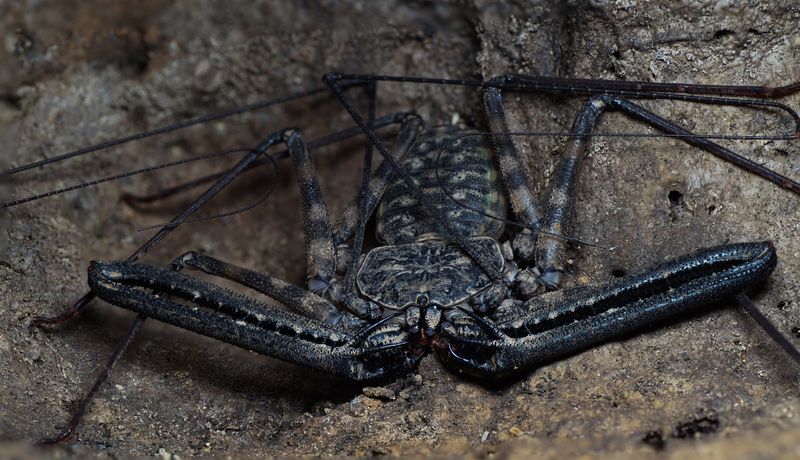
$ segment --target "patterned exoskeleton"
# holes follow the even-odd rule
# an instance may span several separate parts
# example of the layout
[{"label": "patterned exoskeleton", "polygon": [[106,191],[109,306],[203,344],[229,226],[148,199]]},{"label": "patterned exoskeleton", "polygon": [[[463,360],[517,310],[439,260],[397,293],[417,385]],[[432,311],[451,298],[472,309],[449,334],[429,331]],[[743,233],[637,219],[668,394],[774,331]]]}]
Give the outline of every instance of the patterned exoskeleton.
[{"label": "patterned exoskeleton", "polygon": [[[218,182],[228,182],[270,147],[285,142],[296,169],[303,201],[308,290],[277,279],[192,252],[177,258],[170,269],[125,262],[93,262],[88,280],[94,293],[112,303],[150,317],[280,359],[364,382],[383,379],[414,368],[428,351],[435,351],[444,363],[460,371],[488,379],[522,371],[744,291],[768,278],[778,259],[770,242],[734,244],[708,249],[669,262],[643,274],[626,277],[604,285],[557,291],[566,264],[565,231],[580,161],[590,141],[590,133],[604,109],[615,109],[721,157],[733,153],[708,139],[698,137],[620,97],[607,94],[590,96],[578,116],[556,172],[544,214],[539,215],[529,177],[508,130],[501,89],[525,90],[526,77],[505,77],[481,84],[491,137],[453,125],[425,128],[419,116],[397,115],[401,125],[392,154],[375,136],[369,125],[351,106],[338,83],[360,79],[329,74],[327,82],[384,158],[359,198],[348,207],[335,229],[331,224],[308,150],[297,130],[275,132]],[[186,267],[231,280],[265,294],[295,311],[290,313],[178,272]],[[360,251],[366,219],[374,214],[379,246],[361,256]],[[517,226],[505,226],[507,213]]]}]

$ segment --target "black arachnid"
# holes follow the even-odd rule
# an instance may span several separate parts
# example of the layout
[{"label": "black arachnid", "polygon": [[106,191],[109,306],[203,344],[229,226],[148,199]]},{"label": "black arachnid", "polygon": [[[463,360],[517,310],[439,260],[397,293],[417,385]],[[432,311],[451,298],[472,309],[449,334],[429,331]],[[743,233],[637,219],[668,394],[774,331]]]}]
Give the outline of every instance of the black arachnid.
[{"label": "black arachnid", "polygon": [[[564,353],[590,345],[576,341],[559,350],[558,343],[570,334],[556,333],[542,342],[548,346],[540,352],[527,335],[540,337],[568,325],[565,321],[575,321],[578,328],[596,330],[611,323],[594,323],[597,304],[609,315],[617,308],[602,299],[621,294],[606,291],[594,296],[589,292],[558,291],[541,295],[558,284],[561,267],[538,262],[549,260],[564,263],[563,245],[576,235],[543,229],[562,226],[557,209],[539,199],[534,216],[522,206],[515,207],[515,200],[525,203],[524,190],[505,186],[503,170],[487,159],[487,150],[510,152],[514,145],[503,145],[505,138],[454,132],[438,119],[399,115],[391,121],[404,125],[397,143],[388,150],[395,155],[408,146],[404,168],[414,180],[429,180],[420,186],[427,198],[416,202],[421,208],[426,200],[453,222],[456,233],[468,235],[463,243],[444,244],[449,230],[441,218],[432,217],[422,208],[405,212],[399,205],[414,198],[414,192],[396,177],[389,181],[399,195],[392,208],[387,194],[381,205],[372,202],[381,247],[361,251],[366,257],[353,265],[353,239],[345,238],[350,230],[330,230],[334,244],[335,270],[341,272],[330,278],[315,275],[308,287],[345,308],[332,309],[328,303],[317,304],[322,309],[308,310],[310,296],[294,305],[338,330],[298,328],[296,323],[276,324],[268,320],[255,327],[295,343],[303,343],[285,359],[298,360],[307,353],[317,366],[329,369],[319,358],[332,349],[344,350],[342,340],[350,339],[368,325],[397,313],[362,336],[350,357],[339,355],[330,369],[334,373],[351,372],[347,360],[360,353],[366,359],[359,363],[363,375],[412,369],[415,361],[428,351],[436,351],[450,368],[488,378],[527,369],[537,360],[549,361]],[[750,272],[749,282],[754,283],[768,271],[772,254],[766,245],[728,247],[711,255],[723,258],[709,263],[706,257],[679,260],[674,267],[677,280],[687,273],[693,276],[714,275],[719,268],[735,268],[735,261],[751,259],[760,269]],[[99,288],[112,291],[120,287],[112,277],[97,277],[119,273],[136,279],[168,284],[173,273],[131,273],[98,265],[93,280]],[[203,323],[218,334],[226,328],[247,328],[262,320],[255,313],[237,309],[229,320],[213,318]],[[192,291],[170,294],[168,289],[154,294],[149,286],[139,294],[175,301],[179,308],[192,309],[180,297],[207,293],[206,287],[188,284],[175,285]],[[176,260],[175,268],[198,267],[227,273],[234,269],[193,253]],[[465,166],[451,163],[459,152],[476,160],[475,171],[466,171],[463,180],[447,168]],[[433,176],[419,177],[419,171],[412,163],[412,155],[442,165],[435,167]],[[513,327],[503,322],[529,317],[535,311],[549,313]],[[349,207],[349,222],[355,229],[359,228],[357,207]],[[657,284],[650,294],[673,292],[673,284]],[[611,107],[616,101],[593,100],[594,109]],[[290,290],[285,297],[291,301],[306,296],[302,291]],[[551,318],[548,309],[565,308],[562,300],[573,304]],[[602,331],[580,338],[605,341]],[[227,260],[227,254],[205,251],[207,255]],[[266,345],[266,352],[285,348],[274,343]],[[197,299],[214,307],[209,296],[200,295]],[[618,326],[609,328],[609,334],[626,333]],[[492,269],[501,270],[499,284],[491,273]],[[592,118],[592,107],[582,111],[584,118]],[[483,187],[485,193],[474,193],[468,186]],[[503,90],[504,95],[515,93],[513,84]],[[178,313],[176,321],[188,321],[186,314]],[[584,146],[574,145],[578,159]],[[698,270],[686,269],[699,259]],[[404,260],[397,268],[386,262]],[[330,267],[314,267],[319,272],[330,271]],[[297,144],[298,139],[287,134],[286,139]],[[560,199],[557,193],[550,193],[551,201]],[[642,294],[635,285],[630,295]],[[224,304],[233,297],[215,299]],[[486,105],[491,104],[491,95],[485,95]],[[242,302],[232,302],[237,307],[246,309]],[[586,222],[575,222],[574,227],[586,226]],[[504,224],[498,216],[515,222]],[[743,241],[742,237],[733,236],[730,241]],[[348,276],[348,265],[361,268],[352,270]],[[269,130],[285,127],[290,125],[270,126]],[[650,319],[640,317],[640,321],[650,324]],[[783,253],[778,251],[779,260],[785,261]],[[408,219],[407,225],[393,225]],[[574,308],[584,301],[586,308]],[[168,252],[171,257],[184,251]],[[205,306],[198,312],[209,314]],[[348,88],[348,96],[357,90]],[[437,190],[447,194],[437,197]],[[526,236],[526,229],[536,236]]]},{"label": "black arachnid", "polygon": [[[298,129],[273,131],[231,169],[205,178],[211,185],[190,207],[161,229],[125,262],[92,262],[89,268],[90,291],[64,317],[37,320],[41,324],[74,316],[95,296],[139,314],[127,338],[108,366],[109,371],[147,316],[263,354],[363,383],[379,382],[413,370],[424,356],[433,351],[447,367],[480,379],[501,379],[699,308],[721,298],[734,296],[792,353],[796,352],[762,317],[742,293],[766,280],[778,261],[771,242],[738,243],[706,249],[670,261],[641,274],[623,277],[611,283],[559,290],[565,267],[568,220],[580,164],[601,114],[613,109],[798,193],[798,183],[743,158],[708,138],[692,133],[626,99],[665,99],[786,111],[798,123],[800,119],[790,107],[768,100],[795,93],[799,84],[779,88],[688,85],[549,78],[509,75],[486,81],[329,74],[323,79],[369,140],[361,190],[334,227],[331,222],[307,145]],[[190,216],[244,171],[261,162],[273,163],[281,155],[270,155],[276,146],[284,146],[297,174],[303,205],[307,288],[191,251],[178,257],[167,268],[138,263],[134,260],[179,225],[193,221]],[[588,96],[575,121],[558,165],[546,206],[536,206],[530,179],[512,138],[529,133],[510,133],[503,103],[503,92],[552,92]],[[489,134],[451,125],[429,126],[418,116],[408,112],[374,118],[375,84],[382,81],[478,87],[481,91]],[[180,272],[189,267],[258,291],[290,308],[288,312]],[[366,89],[371,102],[367,120],[353,106],[345,91],[357,86]],[[375,127],[399,123],[397,138],[391,150],[375,135]],[[374,214],[378,247],[362,252],[366,223]],[[359,130],[351,130],[316,141],[316,145],[332,143]],[[373,171],[371,160],[373,146],[381,155],[383,162]],[[85,406],[58,439],[63,439],[73,431]],[[320,93],[317,89],[276,100],[280,102]],[[39,165],[33,164],[6,171],[7,176]],[[86,403],[104,381],[102,376]]]}]

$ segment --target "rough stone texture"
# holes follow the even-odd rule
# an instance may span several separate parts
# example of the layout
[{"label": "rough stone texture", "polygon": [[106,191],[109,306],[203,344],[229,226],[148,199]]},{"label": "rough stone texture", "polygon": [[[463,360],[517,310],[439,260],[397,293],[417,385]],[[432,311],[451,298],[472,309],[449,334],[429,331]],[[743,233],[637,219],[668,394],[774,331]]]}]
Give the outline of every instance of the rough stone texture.
[{"label": "rough stone texture", "polygon": [[[291,3],[230,1],[220,2],[70,2],[3,3],[0,8],[4,45],[0,53],[0,166],[18,165],[102,140],[213,110],[317,85],[323,72],[336,71],[474,78],[509,72],[618,79],[730,84],[785,84],[798,79],[800,60],[800,9],[793,0],[750,5],[620,1],[573,2],[557,7],[544,3],[474,1],[435,5],[424,2]],[[488,389],[445,372],[433,358],[425,359],[417,374],[393,383],[385,391],[367,390],[150,321],[88,413],[74,445],[38,454],[380,454],[468,453],[476,457],[650,456],[732,458],[798,455],[800,440],[799,371],[744,314],[724,303],[720,309],[551,364],[514,383]],[[55,433],[64,424],[133,317],[98,301],[83,317],[51,333],[28,330],[32,316],[56,314],[85,291],[85,268],[90,259],[121,259],[151,234],[134,229],[167,220],[189,202],[187,197],[138,210],[119,203],[121,192],[153,190],[222,166],[207,163],[96,187],[0,211],[0,377],[0,434],[2,455],[27,455],[26,442]],[[585,248],[574,251],[567,285],[611,279],[615,270],[631,273],[696,248],[735,241],[772,239],[780,255],[779,267],[755,301],[783,332],[796,334],[800,323],[800,198],[674,140],[643,138],[597,138],[585,163],[577,198],[575,236],[611,247],[613,251]],[[24,174],[2,185],[2,196],[16,198],[100,176],[201,152],[251,145],[273,129],[299,125],[311,136],[350,124],[337,104],[324,99],[313,104],[299,103],[189,130]],[[298,283],[304,277],[299,199],[289,168],[282,166],[276,192],[264,207],[225,220],[185,226],[145,258],[159,264],[186,250],[199,249]],[[414,109],[432,120],[471,119],[479,102],[474,91],[414,85],[381,85],[381,111]],[[761,113],[650,101],[645,105],[698,132],[767,133],[792,128]],[[360,152],[357,141],[316,156],[332,214],[337,216],[358,185]],[[580,101],[546,96],[511,97],[515,129],[562,130],[570,126]],[[798,142],[733,142],[736,150],[781,173],[800,178]],[[545,194],[560,140],[550,137],[521,140],[540,196]],[[252,202],[264,193],[266,172],[253,174],[214,204],[217,211]],[[645,131],[642,126],[610,114],[600,127],[604,131]],[[783,101],[798,108],[800,96]]]}]

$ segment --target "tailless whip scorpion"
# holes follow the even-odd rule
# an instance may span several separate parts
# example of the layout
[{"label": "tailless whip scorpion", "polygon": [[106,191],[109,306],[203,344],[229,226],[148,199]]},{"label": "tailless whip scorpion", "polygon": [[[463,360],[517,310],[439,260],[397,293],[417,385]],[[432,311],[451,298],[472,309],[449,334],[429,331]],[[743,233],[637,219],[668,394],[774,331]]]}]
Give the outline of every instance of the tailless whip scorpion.
[{"label": "tailless whip scorpion", "polygon": [[[89,291],[61,316],[34,319],[35,326],[60,324],[76,316],[96,297],[138,314],[126,336],[63,432],[47,442],[65,441],[73,434],[86,410],[147,317],[279,359],[361,383],[383,382],[414,370],[426,354],[434,353],[445,367],[479,380],[510,379],[559,359],[706,307],[722,299],[733,298],[797,361],[798,351],[751,303],[745,293],[767,280],[780,258],[770,241],[742,242],[704,249],[611,282],[563,289],[568,244],[587,245],[569,233],[575,188],[583,159],[594,137],[599,119],[612,110],[633,119],[667,137],[674,137],[799,195],[800,184],[743,157],[716,142],[720,137],[797,140],[800,118],[793,109],[775,100],[799,92],[800,83],[774,88],[551,78],[509,74],[486,81],[368,75],[326,74],[325,86],[103,143],[4,171],[0,178],[84,154],[196,124],[289,101],[332,94],[351,117],[356,126],[310,141],[298,129],[285,128],[266,133],[261,143],[247,151],[233,167],[148,197],[128,197],[132,201],[154,200],[206,186],[204,192],[123,261],[94,261],[88,268]],[[277,161],[290,158],[301,190],[307,285],[301,286],[191,250],[162,267],[136,261],[180,225],[242,212],[259,203],[222,215],[196,218],[196,212],[245,171],[259,166],[277,172]],[[785,113],[795,122],[795,132],[784,136],[715,136],[696,134],[645,109],[634,100],[674,100]],[[376,116],[377,85],[414,84],[473,87],[480,93],[485,119],[485,129],[423,119],[412,112]],[[337,221],[330,218],[311,156],[312,150],[363,134],[367,140],[360,191]],[[503,97],[523,93],[549,93],[586,99],[568,133],[511,132]],[[517,144],[518,137],[557,134],[566,137],[545,203],[536,203],[532,181]],[[286,308],[277,307],[186,274],[191,269],[261,292]],[[376,247],[364,248],[368,220],[375,220]],[[357,91],[365,92],[369,110],[363,115],[351,101]],[[4,203],[4,209],[78,187],[70,188]],[[392,124],[397,136],[389,146],[376,132]]]}]

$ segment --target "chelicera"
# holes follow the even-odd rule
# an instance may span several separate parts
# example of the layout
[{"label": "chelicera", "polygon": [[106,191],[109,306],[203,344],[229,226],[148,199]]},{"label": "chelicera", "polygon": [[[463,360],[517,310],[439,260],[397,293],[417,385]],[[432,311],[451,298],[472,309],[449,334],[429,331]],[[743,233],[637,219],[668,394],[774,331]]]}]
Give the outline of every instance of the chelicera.
[{"label": "chelicera", "polygon": [[[744,292],[767,279],[778,261],[775,250],[769,241],[728,244],[683,256],[646,272],[599,285],[559,291],[566,262],[567,229],[575,183],[596,122],[606,110],[615,110],[747,169],[799,194],[800,184],[742,158],[708,138],[695,135],[624,98],[663,98],[786,110],[798,122],[797,113],[780,103],[739,97],[780,97],[800,90],[800,84],[779,88],[730,87],[550,79],[506,75],[487,82],[330,74],[324,80],[369,140],[361,191],[334,226],[331,221],[306,143],[298,130],[275,131],[231,169],[224,173],[205,194],[126,262],[93,262],[89,268],[90,293],[76,305],[77,312],[93,295],[141,315],[131,330],[133,335],[146,316],[276,358],[364,383],[386,380],[412,370],[426,354],[434,352],[447,367],[481,379],[505,378],[707,305],[718,299],[735,296],[747,304]],[[249,167],[283,143],[294,165],[302,195],[307,281],[305,288],[192,251],[177,257],[168,268],[135,263],[137,257]],[[508,127],[503,101],[503,92],[555,91],[589,96],[576,119],[556,170],[546,206],[536,206],[529,176]],[[378,81],[473,85],[481,89],[490,135],[459,126],[430,125],[414,114],[396,114],[387,120],[400,125],[393,148],[386,147],[373,131],[379,120],[374,117],[375,86]],[[198,270],[263,293],[290,309],[286,311],[185,274],[186,269]],[[372,102],[367,119],[355,110],[344,90],[347,86],[364,86]],[[362,252],[366,221],[374,215],[379,247]],[[372,147],[379,151],[383,161],[371,175]]]}]

